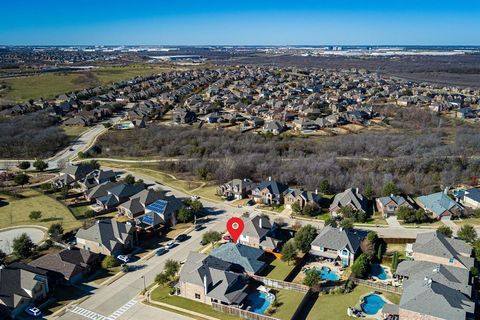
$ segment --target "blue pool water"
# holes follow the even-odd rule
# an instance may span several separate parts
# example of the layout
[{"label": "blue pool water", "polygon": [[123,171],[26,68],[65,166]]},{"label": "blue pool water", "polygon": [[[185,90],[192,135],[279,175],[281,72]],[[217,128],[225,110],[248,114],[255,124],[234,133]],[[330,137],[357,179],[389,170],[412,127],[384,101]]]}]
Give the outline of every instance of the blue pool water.
[{"label": "blue pool water", "polygon": [[377,313],[380,309],[382,309],[385,303],[385,302],[379,295],[373,294],[371,294],[363,298],[363,303],[362,301],[361,307],[363,311],[364,312],[369,315],[373,315]]},{"label": "blue pool water", "polygon": [[336,281],[338,281],[340,277],[339,276],[336,272],[329,269],[328,267],[324,266],[319,269],[320,268],[315,268],[318,273],[320,274],[320,278],[323,280]]},{"label": "blue pool water", "polygon": [[257,291],[250,293],[247,297],[245,301],[245,304],[250,307],[249,311],[259,314],[264,314],[270,304],[270,302],[267,298],[266,293]]},{"label": "blue pool water", "polygon": [[386,272],[384,268],[379,264],[372,264],[370,270],[370,275],[373,276],[374,276],[381,280],[385,280],[389,278],[389,276]]}]

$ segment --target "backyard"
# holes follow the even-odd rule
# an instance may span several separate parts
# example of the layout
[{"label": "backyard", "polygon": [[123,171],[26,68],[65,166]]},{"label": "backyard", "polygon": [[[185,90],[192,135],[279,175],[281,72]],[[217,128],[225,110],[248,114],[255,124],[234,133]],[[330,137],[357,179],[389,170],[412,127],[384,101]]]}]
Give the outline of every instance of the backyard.
[{"label": "backyard", "polygon": [[[81,221],[76,220],[70,211],[64,205],[52,198],[32,189],[25,189],[19,193],[20,197],[16,199],[14,196],[1,194],[1,198],[3,198],[6,204],[0,206],[0,228],[21,225],[36,225],[48,227],[53,223],[61,223],[63,227],[67,231],[82,226]],[[30,211],[41,211],[41,218],[33,222],[29,217]]]},{"label": "backyard", "polygon": [[272,289],[277,292],[276,297],[280,305],[277,310],[272,316],[279,319],[284,320],[290,320],[300,304],[305,294],[300,292],[290,290],[282,289]]},{"label": "backyard", "polygon": [[[307,316],[307,320],[335,319],[344,320],[352,319],[347,314],[347,307],[359,307],[360,303],[360,297],[375,290],[359,284],[351,293],[345,294],[336,294],[320,295]],[[393,303],[398,303],[400,299],[399,295],[384,293],[382,295]]]},{"label": "backyard", "polygon": [[266,254],[266,260],[270,261],[266,269],[262,273],[262,275],[268,278],[278,280],[284,280],[292,271],[295,267],[296,264],[293,261],[288,263],[283,261],[279,258],[277,258],[272,254]]}]

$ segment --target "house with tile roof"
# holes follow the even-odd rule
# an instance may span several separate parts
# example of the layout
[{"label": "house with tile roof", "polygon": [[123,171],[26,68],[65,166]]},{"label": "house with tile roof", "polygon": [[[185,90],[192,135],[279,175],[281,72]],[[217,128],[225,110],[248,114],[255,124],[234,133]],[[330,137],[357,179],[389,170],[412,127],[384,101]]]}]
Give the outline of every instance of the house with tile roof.
[{"label": "house with tile roof", "polygon": [[218,303],[235,306],[239,306],[247,296],[248,280],[246,275],[238,273],[232,271],[233,264],[210,255],[209,256],[196,252],[190,252],[180,272],[178,283],[176,285],[176,294],[182,297],[207,304]]},{"label": "house with tile roof", "polygon": [[463,206],[458,203],[454,200],[449,197],[445,191],[443,192],[439,192],[424,196],[418,197],[416,200],[417,204],[428,213],[431,213],[432,217],[436,219],[450,219],[454,215],[460,215],[464,210]]},{"label": "house with tile roof", "polygon": [[325,226],[318,234],[311,244],[310,255],[334,260],[335,261],[340,261],[344,266],[348,266],[352,265],[356,257],[361,253],[360,244],[366,236],[366,232],[359,230],[348,230],[329,226]]},{"label": "house with tile roof", "polygon": [[230,242],[220,246],[212,251],[210,255],[231,263],[235,266],[232,267],[240,273],[255,274],[260,273],[267,265],[263,259],[265,253],[263,250],[241,244],[237,244]]}]

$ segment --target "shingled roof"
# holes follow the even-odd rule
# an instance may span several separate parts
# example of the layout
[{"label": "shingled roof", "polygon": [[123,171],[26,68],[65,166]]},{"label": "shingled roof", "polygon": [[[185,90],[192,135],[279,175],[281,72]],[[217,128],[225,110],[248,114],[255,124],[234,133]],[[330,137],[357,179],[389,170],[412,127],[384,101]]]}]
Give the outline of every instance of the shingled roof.
[{"label": "shingled roof", "polygon": [[264,251],[259,249],[247,246],[240,244],[235,244],[231,242],[223,245],[215,249],[211,253],[211,255],[220,259],[231,263],[238,266],[240,270],[246,272],[255,274],[261,271],[266,265],[266,263],[260,260],[264,254]]}]

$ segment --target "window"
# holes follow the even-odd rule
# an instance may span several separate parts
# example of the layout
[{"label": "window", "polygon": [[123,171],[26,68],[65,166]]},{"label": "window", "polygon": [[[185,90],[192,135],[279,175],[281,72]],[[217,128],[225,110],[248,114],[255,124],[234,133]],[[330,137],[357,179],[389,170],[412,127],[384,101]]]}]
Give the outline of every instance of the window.
[{"label": "window", "polygon": [[195,297],[196,299],[200,299],[201,298],[200,294],[196,293],[195,292]]},{"label": "window", "polygon": [[348,251],[345,249],[341,251],[341,255],[345,256],[348,255]]}]

